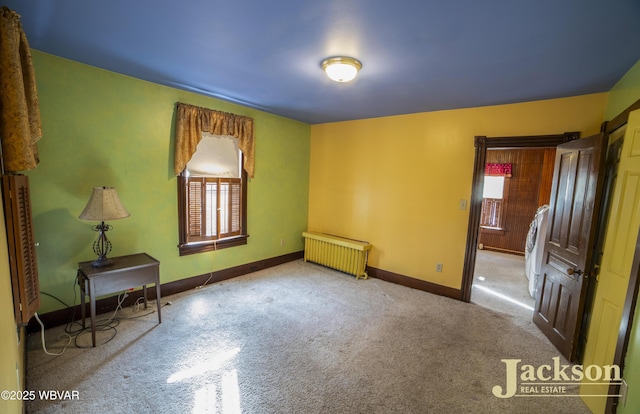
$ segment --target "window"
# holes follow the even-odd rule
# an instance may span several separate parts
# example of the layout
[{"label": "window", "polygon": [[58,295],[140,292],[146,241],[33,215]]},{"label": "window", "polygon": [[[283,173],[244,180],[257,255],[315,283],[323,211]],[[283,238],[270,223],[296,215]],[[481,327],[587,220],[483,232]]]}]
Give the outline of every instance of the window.
[{"label": "window", "polygon": [[209,240],[217,240],[240,235],[241,231],[240,213],[241,209],[241,180],[209,177],[187,177],[187,184],[187,242],[197,242]]},{"label": "window", "polygon": [[498,229],[503,229],[503,220],[505,208],[505,187],[508,182],[504,176],[485,176],[484,178],[483,201],[480,226],[487,228]]},{"label": "window", "polygon": [[238,140],[233,137],[213,135],[205,132],[186,168],[179,178],[179,188],[178,192],[180,223],[180,255],[195,253],[246,244],[246,172],[242,169],[243,155],[238,146]]},{"label": "window", "polygon": [[254,177],[255,163],[255,148],[254,123],[252,118],[240,115],[217,111],[177,102],[175,117],[175,139],[174,172],[178,177],[178,199],[179,247],[180,255],[190,254],[246,244],[248,236],[247,229],[247,177]]}]

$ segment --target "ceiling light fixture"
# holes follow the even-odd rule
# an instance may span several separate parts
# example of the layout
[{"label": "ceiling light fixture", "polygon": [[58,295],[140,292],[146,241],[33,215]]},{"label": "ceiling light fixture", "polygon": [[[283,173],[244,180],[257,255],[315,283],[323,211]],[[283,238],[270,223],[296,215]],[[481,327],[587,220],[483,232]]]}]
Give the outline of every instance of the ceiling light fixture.
[{"label": "ceiling light fixture", "polygon": [[357,75],[362,66],[361,62],[353,58],[347,57],[332,57],[324,60],[321,65],[323,69],[331,80],[338,82],[348,82],[354,79]]}]

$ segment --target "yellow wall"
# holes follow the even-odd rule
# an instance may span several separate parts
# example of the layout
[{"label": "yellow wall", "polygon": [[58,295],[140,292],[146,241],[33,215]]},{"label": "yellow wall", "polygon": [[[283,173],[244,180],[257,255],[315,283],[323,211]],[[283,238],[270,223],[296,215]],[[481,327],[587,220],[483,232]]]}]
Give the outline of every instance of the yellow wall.
[{"label": "yellow wall", "polygon": [[[22,390],[24,372],[24,340],[18,345],[18,335],[15,322],[8,255],[5,223],[3,210],[0,209],[0,391],[17,391]],[[22,413],[22,403],[17,400],[8,400],[0,399],[0,413]],[[24,334],[24,328],[21,333]]]},{"label": "yellow wall", "polygon": [[[607,101],[607,93],[575,97],[515,104],[434,112],[315,125],[311,129],[309,216],[309,229],[369,241],[373,246],[368,265],[377,268],[458,289],[461,285],[469,209],[459,210],[460,200],[470,200],[474,156],[474,135],[508,136],[554,134],[578,130],[585,136],[599,132]],[[435,270],[437,262],[443,263],[443,271],[439,274]]]}]

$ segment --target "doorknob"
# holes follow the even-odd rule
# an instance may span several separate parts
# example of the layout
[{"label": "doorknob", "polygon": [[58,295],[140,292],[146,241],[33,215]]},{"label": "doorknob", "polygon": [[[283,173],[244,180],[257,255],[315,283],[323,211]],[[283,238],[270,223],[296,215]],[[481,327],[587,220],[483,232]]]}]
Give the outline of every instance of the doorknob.
[{"label": "doorknob", "polygon": [[579,269],[568,268],[567,270],[567,274],[570,276],[576,275],[578,276],[583,274],[583,271]]}]

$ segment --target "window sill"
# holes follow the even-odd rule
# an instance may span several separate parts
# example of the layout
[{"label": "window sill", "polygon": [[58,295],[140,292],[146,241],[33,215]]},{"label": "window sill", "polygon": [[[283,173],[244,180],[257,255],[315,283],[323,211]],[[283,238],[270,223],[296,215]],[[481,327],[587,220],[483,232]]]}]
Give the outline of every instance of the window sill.
[{"label": "window sill", "polygon": [[503,228],[491,227],[480,226],[480,231],[483,233],[490,234],[503,235],[507,232]]},{"label": "window sill", "polygon": [[248,235],[242,235],[240,236],[232,237],[215,241],[210,241],[190,243],[178,245],[179,251],[179,255],[182,256],[193,254],[213,251],[247,244]]}]

